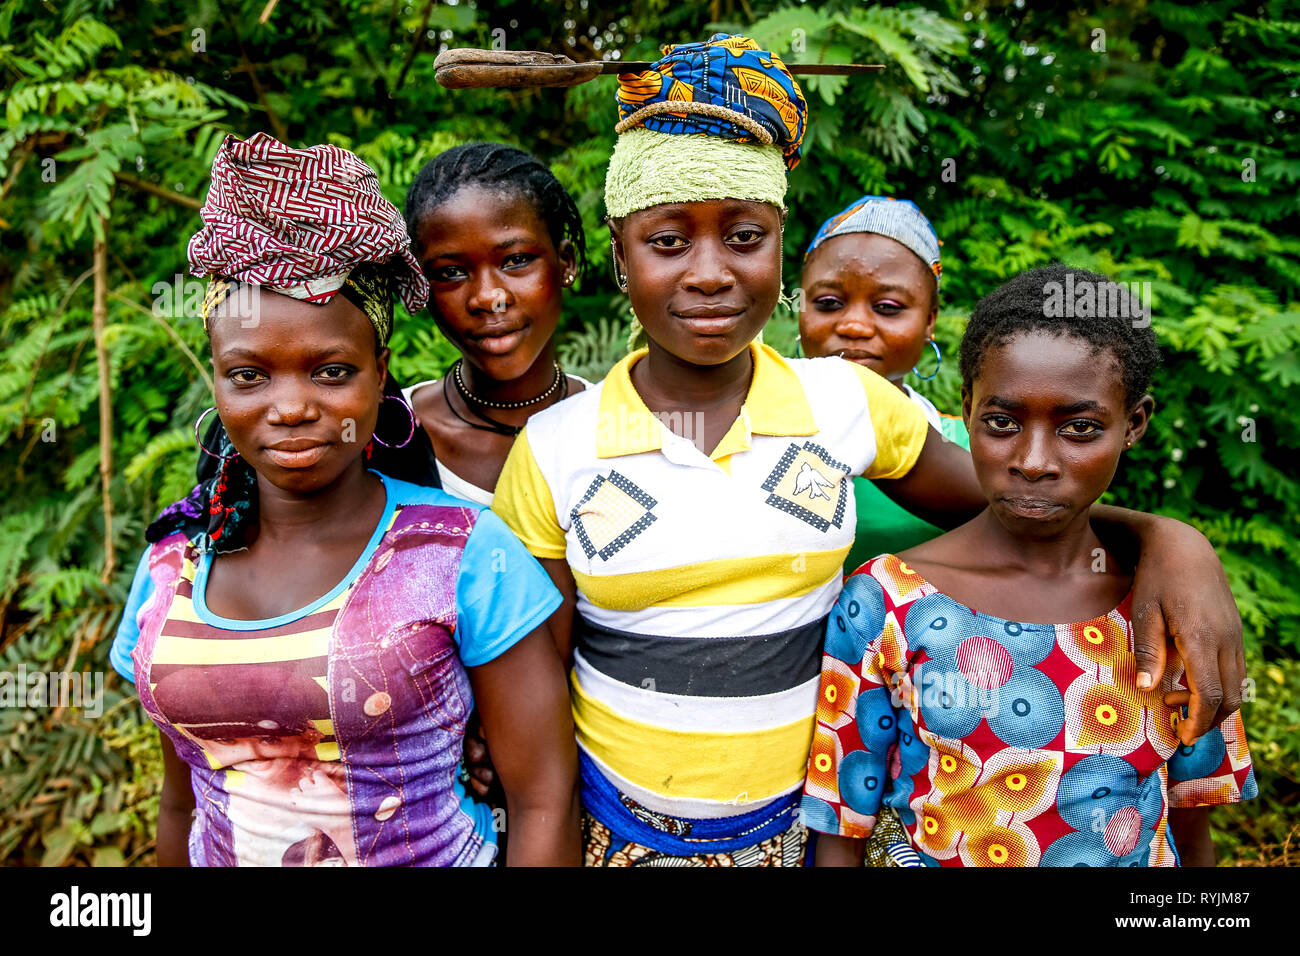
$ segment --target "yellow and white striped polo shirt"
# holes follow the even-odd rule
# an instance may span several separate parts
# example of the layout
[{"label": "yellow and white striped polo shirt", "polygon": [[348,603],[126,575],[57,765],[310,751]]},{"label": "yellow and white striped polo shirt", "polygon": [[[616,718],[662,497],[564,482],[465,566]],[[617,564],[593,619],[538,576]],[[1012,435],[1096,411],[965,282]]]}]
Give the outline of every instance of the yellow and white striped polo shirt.
[{"label": "yellow and white striped polo shirt", "polygon": [[785,360],[768,346],[751,344],[755,372],[741,414],[710,455],[654,417],[631,384],[630,369],[646,352],[630,354],[599,384],[532,417],[516,441],[497,485],[494,509],[537,558],[567,559],[578,588],[572,699],[579,745],[611,784],[648,810],[679,817],[721,818],[749,812],[802,786],[813,726],[825,620],[841,588],[842,567],[857,525],[851,477],[894,478],[907,474],[919,456],[929,428],[922,410],[876,373],[837,358]]}]

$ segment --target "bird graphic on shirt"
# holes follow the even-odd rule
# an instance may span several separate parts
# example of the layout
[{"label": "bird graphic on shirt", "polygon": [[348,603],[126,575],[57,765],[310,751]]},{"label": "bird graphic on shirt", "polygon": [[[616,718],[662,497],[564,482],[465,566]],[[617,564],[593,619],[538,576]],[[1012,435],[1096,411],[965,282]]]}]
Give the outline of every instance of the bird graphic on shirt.
[{"label": "bird graphic on shirt", "polygon": [[795,480],[794,498],[807,490],[810,501],[819,498],[830,500],[830,496],[823,489],[833,487],[833,483],[827,479],[808,463],[804,462],[800,471]]}]

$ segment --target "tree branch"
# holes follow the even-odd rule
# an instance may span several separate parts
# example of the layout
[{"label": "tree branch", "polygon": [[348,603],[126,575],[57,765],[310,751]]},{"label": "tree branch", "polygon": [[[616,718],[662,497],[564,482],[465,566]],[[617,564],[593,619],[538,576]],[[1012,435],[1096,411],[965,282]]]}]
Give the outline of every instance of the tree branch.
[{"label": "tree branch", "polygon": [[115,567],[115,555],[113,543],[112,522],[113,513],[111,491],[113,456],[112,414],[109,360],[104,340],[107,288],[107,218],[100,217],[100,236],[94,243],[94,296],[92,314],[99,379],[100,455],[100,471],[105,533],[105,556],[102,580],[106,583],[110,580]]},{"label": "tree branch", "polygon": [[288,136],[287,129],[282,121],[270,106],[266,98],[264,90],[259,80],[255,66],[250,59],[234,25],[227,17],[227,23],[236,40],[243,65],[247,70],[253,89],[259,105],[265,112],[275,137],[283,143],[288,143]]},{"label": "tree branch", "polygon": [[203,203],[197,199],[154,184],[127,173],[119,172],[115,174],[118,181],[124,184],[197,211],[202,209]]},{"label": "tree branch", "polygon": [[[17,434],[22,437],[25,427],[27,411],[37,378],[54,331],[54,323],[51,322],[44,344],[33,369],[32,376],[28,383],[20,413]],[[61,316],[72,296],[84,281],[95,273],[93,266],[81,274],[71,285],[65,294],[56,311],[54,316]]]},{"label": "tree branch", "polygon": [[24,144],[15,161],[9,175],[0,189],[0,202],[4,199],[16,181],[18,176],[25,165],[31,154],[31,147]]},{"label": "tree branch", "polygon": [[129,299],[113,291],[108,291],[108,296],[130,307],[148,315],[160,324],[195,367],[210,392],[214,393],[214,381],[195,354],[167,321],[152,311]]},{"label": "tree branch", "polygon": [[395,84],[392,89],[393,94],[399,91],[403,84],[406,76],[424,40],[434,4],[434,0],[427,0],[420,24]]}]

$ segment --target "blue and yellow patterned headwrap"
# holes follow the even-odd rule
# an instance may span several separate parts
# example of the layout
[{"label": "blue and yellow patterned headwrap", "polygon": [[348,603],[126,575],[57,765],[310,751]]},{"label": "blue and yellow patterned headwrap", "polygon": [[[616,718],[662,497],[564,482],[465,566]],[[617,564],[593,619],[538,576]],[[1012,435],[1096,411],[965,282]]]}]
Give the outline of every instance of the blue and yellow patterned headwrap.
[{"label": "blue and yellow patterned headwrap", "polygon": [[817,247],[827,240],[842,235],[854,233],[878,234],[897,241],[918,256],[929,268],[938,283],[942,272],[940,253],[941,242],[929,220],[912,201],[873,195],[864,195],[824,222],[814,236],[805,253],[805,263]]},{"label": "blue and yellow patterned headwrap", "polygon": [[664,56],[644,72],[620,74],[617,98],[620,118],[615,128],[620,135],[607,175],[606,200],[609,215],[616,218],[661,203],[733,198],[783,204],[787,170],[796,167],[806,127],[807,107],[801,90],[778,55],[759,49],[753,40],[739,35],[716,34],[707,41],[664,47]]}]

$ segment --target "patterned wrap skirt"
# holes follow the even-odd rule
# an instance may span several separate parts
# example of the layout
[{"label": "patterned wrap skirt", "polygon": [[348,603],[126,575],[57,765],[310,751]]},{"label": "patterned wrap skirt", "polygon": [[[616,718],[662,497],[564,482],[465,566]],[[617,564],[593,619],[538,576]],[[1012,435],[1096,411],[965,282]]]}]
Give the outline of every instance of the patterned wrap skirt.
[{"label": "patterned wrap skirt", "polygon": [[582,818],[583,865],[590,867],[624,867],[643,866],[666,867],[797,867],[803,865],[807,836],[805,828],[797,821],[787,830],[754,845],[737,850],[681,856],[656,850],[618,835],[584,810]]}]

